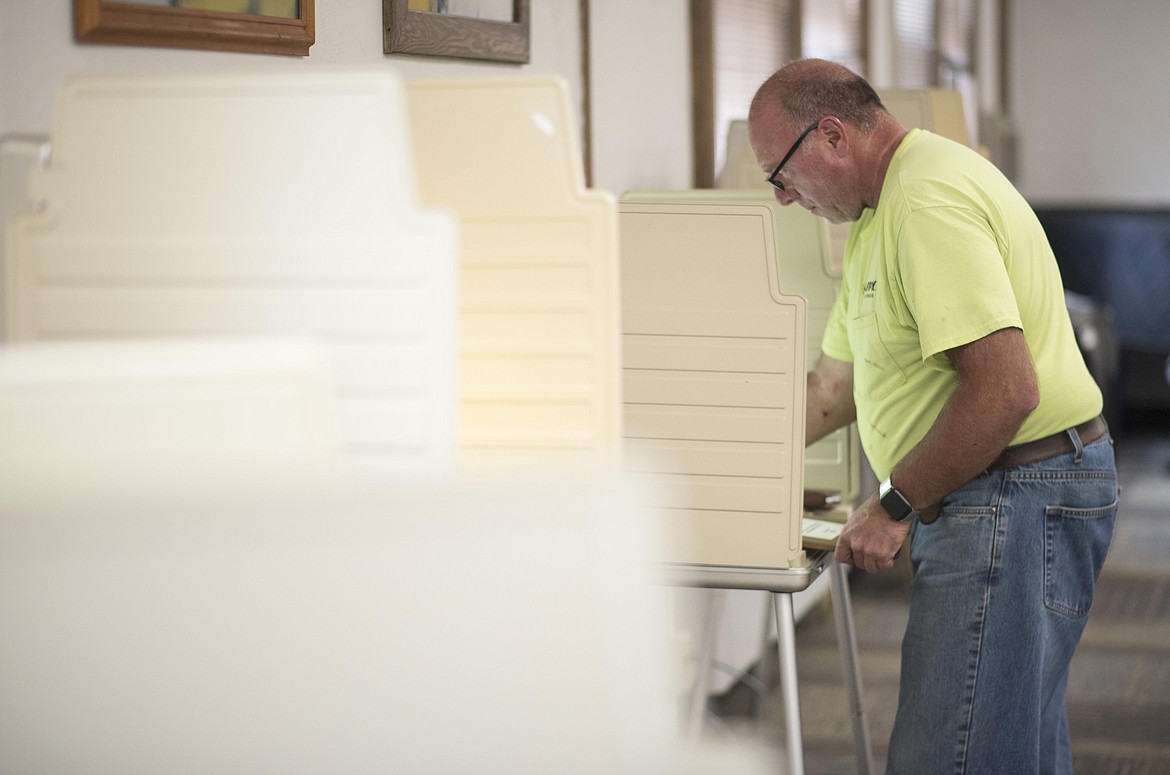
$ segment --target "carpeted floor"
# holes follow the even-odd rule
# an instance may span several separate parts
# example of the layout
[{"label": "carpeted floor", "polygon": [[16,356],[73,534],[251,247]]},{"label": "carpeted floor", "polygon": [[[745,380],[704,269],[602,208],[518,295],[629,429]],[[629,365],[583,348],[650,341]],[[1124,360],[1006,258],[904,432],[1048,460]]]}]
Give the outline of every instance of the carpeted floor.
[{"label": "carpeted floor", "polygon": [[[1112,548],[1104,567],[1086,631],[1071,668],[1068,701],[1075,771],[1080,775],[1162,775],[1170,772],[1170,430],[1127,432],[1117,444],[1123,501]],[[797,657],[807,775],[834,775],[857,772],[847,698],[842,680],[831,608],[828,598],[797,625]],[[860,657],[865,706],[876,773],[884,771],[886,747],[897,699],[900,639],[906,620],[906,582],[896,570],[882,574],[851,573],[850,584]],[[775,653],[753,675],[710,703],[708,733],[742,737],[780,748],[784,743]]]}]

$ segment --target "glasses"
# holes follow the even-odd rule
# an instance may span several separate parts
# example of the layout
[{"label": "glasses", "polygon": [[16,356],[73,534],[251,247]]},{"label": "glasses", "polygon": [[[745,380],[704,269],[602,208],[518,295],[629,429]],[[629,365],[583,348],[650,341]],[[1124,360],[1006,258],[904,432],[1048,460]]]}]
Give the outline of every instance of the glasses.
[{"label": "glasses", "polygon": [[784,166],[790,159],[807,136],[810,133],[819,126],[819,120],[807,128],[797,139],[772,172],[767,178],[767,182],[777,189],[782,192],[786,190],[784,184],[775,178]]}]

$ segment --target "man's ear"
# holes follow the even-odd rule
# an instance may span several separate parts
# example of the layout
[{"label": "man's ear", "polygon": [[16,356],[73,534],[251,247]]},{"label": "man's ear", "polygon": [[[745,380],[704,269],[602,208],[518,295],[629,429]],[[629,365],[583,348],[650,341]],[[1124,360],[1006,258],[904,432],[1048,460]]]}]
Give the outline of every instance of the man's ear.
[{"label": "man's ear", "polygon": [[845,126],[841,120],[833,116],[828,116],[821,121],[820,129],[824,135],[830,147],[833,148],[838,156],[843,156],[847,154],[849,146],[849,135]]}]

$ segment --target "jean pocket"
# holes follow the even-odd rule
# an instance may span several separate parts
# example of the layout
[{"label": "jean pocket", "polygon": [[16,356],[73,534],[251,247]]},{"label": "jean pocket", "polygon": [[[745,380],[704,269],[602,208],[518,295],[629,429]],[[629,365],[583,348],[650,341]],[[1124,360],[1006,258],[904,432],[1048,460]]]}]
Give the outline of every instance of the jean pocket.
[{"label": "jean pocket", "polygon": [[1106,506],[1093,508],[1047,507],[1045,515],[1045,604],[1052,611],[1071,618],[1083,617],[1089,612],[1093,597],[1093,591],[1111,541],[1118,502],[1114,502]]}]

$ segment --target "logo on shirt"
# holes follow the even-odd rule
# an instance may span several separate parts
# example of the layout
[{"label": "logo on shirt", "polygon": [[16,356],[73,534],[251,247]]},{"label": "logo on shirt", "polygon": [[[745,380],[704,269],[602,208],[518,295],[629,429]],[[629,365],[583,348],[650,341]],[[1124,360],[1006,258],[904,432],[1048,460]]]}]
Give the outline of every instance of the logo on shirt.
[{"label": "logo on shirt", "polygon": [[871,280],[866,283],[863,290],[863,297],[869,299],[874,298],[876,291],[877,280]]}]

